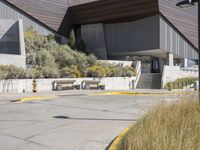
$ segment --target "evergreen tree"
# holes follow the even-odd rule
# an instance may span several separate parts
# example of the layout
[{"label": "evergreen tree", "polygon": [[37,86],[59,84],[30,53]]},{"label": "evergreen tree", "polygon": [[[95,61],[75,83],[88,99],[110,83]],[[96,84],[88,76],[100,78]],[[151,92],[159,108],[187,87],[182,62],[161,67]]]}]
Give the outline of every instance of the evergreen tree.
[{"label": "evergreen tree", "polygon": [[76,40],[74,30],[72,29],[69,36],[68,43],[67,43],[72,49],[76,49]]}]

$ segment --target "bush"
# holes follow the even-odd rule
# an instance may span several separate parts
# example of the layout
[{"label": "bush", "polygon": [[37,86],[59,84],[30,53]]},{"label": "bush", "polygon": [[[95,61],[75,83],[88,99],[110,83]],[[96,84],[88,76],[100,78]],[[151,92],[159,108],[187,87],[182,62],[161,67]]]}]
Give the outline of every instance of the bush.
[{"label": "bush", "polygon": [[135,75],[136,73],[135,74],[135,69],[131,67],[125,66],[127,67],[123,67],[119,65],[115,65],[103,63],[97,63],[93,65],[94,66],[89,67],[88,72],[88,77],[100,77],[98,78],[107,77],[130,77]]},{"label": "bush", "polygon": [[88,72],[88,77],[98,77],[99,78],[106,77],[107,73],[107,72],[103,65],[99,64],[95,64],[94,66],[89,67]]},{"label": "bush", "polygon": [[174,89],[181,89],[185,87],[183,86],[191,85],[195,83],[198,79],[199,78],[193,77],[185,77],[187,78],[182,78],[175,80],[177,81],[172,82],[168,82],[165,86],[165,88],[168,88],[169,90]]},{"label": "bush", "polygon": [[26,71],[22,68],[17,67],[13,65],[0,65],[0,80],[16,79],[22,79],[26,77]]},{"label": "bush", "polygon": [[196,77],[187,77],[185,78],[177,79],[176,82],[189,82],[187,83],[191,82],[192,83],[198,80],[198,78]]},{"label": "bush", "polygon": [[33,68],[27,68],[26,75],[27,78],[31,79],[44,78],[43,69],[40,67],[37,67]]},{"label": "bush", "polygon": [[74,30],[71,30],[68,41],[68,45],[73,49],[76,49],[76,40]]},{"label": "bush", "polygon": [[[25,34],[25,40],[27,60],[28,71],[27,76],[29,78],[45,78],[68,77],[111,77],[132,76],[133,74],[131,68],[125,67],[124,68],[119,65],[114,65],[103,63],[98,63],[96,58],[93,54],[89,54],[88,56],[84,53],[80,52],[76,50],[72,50],[76,45],[74,32],[72,31],[68,42],[69,46],[67,45],[61,45],[56,42],[55,38],[52,34],[48,36],[43,36],[38,34],[30,27]],[[33,73],[30,73],[31,69]]]},{"label": "bush", "polygon": [[127,77],[135,76],[136,74],[136,70],[132,67],[126,66],[125,68],[124,66],[122,73],[123,71],[122,75],[123,74],[122,76]]},{"label": "bush", "polygon": [[117,65],[118,66],[109,66],[110,71],[109,72],[109,77],[121,77],[123,74],[123,68],[121,66]]},{"label": "bush", "polygon": [[88,65],[91,66],[95,65],[97,62],[97,58],[93,55],[95,54],[89,54],[87,58]]},{"label": "bush", "polygon": [[131,127],[122,139],[119,144],[117,150],[195,150],[199,149],[200,145],[200,125],[199,127],[200,121],[200,110],[198,94],[194,95],[188,94],[190,95],[183,95],[180,100],[174,103],[168,104],[162,104],[158,106],[152,111],[147,114]]},{"label": "bush", "polygon": [[81,73],[78,69],[77,66],[71,65],[73,66],[63,68],[61,71],[61,77],[64,78],[77,78],[81,77]]}]

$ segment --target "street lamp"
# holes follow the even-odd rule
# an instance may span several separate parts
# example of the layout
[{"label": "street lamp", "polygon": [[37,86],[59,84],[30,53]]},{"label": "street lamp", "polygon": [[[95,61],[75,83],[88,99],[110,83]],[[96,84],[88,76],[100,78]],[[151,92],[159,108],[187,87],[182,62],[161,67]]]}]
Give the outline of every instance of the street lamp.
[{"label": "street lamp", "polygon": [[181,8],[184,8],[194,6],[196,2],[197,4],[198,2],[198,46],[199,58],[198,62],[199,70],[199,101],[200,99],[200,0],[184,0],[180,2],[175,5]]},{"label": "street lamp", "polygon": [[185,0],[183,1],[182,1],[176,4],[176,6],[180,7],[181,8],[189,7],[194,6],[197,1],[198,3],[198,0]]}]

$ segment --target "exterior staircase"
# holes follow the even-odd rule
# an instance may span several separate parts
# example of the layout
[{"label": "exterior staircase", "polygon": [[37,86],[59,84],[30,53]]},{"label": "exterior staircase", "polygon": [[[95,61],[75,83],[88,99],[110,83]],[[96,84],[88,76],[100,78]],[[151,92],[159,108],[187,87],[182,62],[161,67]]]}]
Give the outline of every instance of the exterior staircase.
[{"label": "exterior staircase", "polygon": [[141,74],[140,79],[139,77],[139,81],[137,85],[137,89],[161,89],[161,83],[162,73],[150,73],[146,74]]}]

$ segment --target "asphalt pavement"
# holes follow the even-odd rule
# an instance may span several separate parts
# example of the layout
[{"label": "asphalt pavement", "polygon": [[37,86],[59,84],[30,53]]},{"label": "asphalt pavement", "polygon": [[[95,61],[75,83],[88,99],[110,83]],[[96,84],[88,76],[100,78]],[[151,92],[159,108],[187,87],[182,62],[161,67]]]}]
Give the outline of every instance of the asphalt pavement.
[{"label": "asphalt pavement", "polygon": [[[33,94],[31,93],[15,94],[0,94],[0,149],[5,150],[105,150],[113,139],[125,128],[129,126],[136,121],[154,106],[162,101],[166,95],[130,95],[99,95],[100,91],[64,91],[60,92],[40,93]],[[13,100],[29,97],[38,96],[43,96],[43,99],[39,99],[35,100],[33,99],[21,102],[12,103]]]}]

